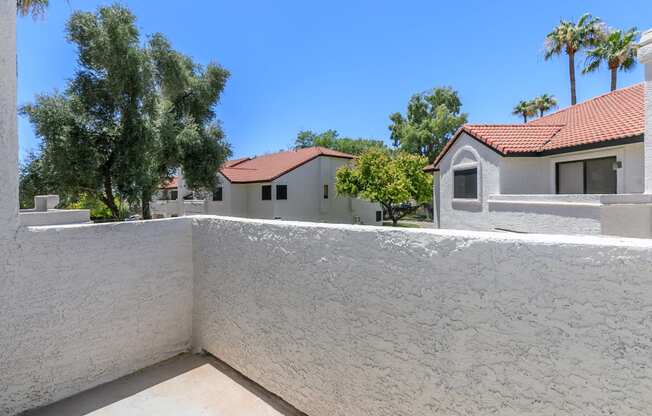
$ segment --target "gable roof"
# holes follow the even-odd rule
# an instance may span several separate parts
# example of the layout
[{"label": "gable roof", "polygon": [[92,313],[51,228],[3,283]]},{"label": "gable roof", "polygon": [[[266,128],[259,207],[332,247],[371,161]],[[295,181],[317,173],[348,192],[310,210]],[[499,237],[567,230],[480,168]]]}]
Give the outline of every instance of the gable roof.
[{"label": "gable roof", "polygon": [[436,170],[438,164],[460,135],[464,132],[504,156],[542,156],[548,154],[574,150],[587,145],[619,145],[622,139],[632,139],[641,140],[645,130],[644,100],[645,88],[643,82],[598,96],[571,107],[566,108],[542,117],[525,124],[500,124],[490,125],[468,124],[461,127],[440,153],[433,164],[426,167],[426,171]]},{"label": "gable roof", "polygon": [[[226,161],[220,169],[220,173],[228,180],[232,183],[246,183],[269,182],[289,172],[314,159],[321,156],[325,156],[348,159],[354,159],[355,156],[345,153],[322,147],[312,147],[300,149],[280,152],[249,158],[243,158]],[[177,187],[177,178],[173,177],[171,180],[163,185],[163,189],[171,189]]]},{"label": "gable roof", "polygon": [[267,182],[271,181],[320,156],[325,156],[349,159],[354,159],[353,155],[322,147],[312,147],[308,148],[286,151],[250,158],[240,159],[236,161],[229,161],[219,170],[231,183],[244,183]]}]

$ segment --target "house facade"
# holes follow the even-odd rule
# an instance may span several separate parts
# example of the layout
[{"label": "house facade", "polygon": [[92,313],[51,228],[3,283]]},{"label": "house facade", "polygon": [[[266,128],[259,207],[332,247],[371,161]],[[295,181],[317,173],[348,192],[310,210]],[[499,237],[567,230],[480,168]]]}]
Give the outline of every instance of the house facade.
[{"label": "house facade", "polygon": [[[314,147],[282,152],[250,158],[227,161],[218,173],[219,185],[208,195],[199,196],[190,191],[184,192],[186,212],[241,217],[339,223],[353,223],[377,225],[382,224],[382,210],[379,204],[353,198],[338,196],[335,189],[335,174],[338,168],[352,161],[355,156],[320,147]],[[161,191],[158,200],[152,204],[152,214],[161,217],[174,215],[177,211],[176,201],[178,194],[177,182],[174,180]]]},{"label": "house facade", "polygon": [[430,168],[434,175],[435,222],[441,228],[572,234],[602,234],[604,205],[616,201],[615,195],[643,195],[645,188],[645,139],[646,119],[645,104],[646,85],[641,83],[605,94],[524,124],[465,125],[455,134]]}]

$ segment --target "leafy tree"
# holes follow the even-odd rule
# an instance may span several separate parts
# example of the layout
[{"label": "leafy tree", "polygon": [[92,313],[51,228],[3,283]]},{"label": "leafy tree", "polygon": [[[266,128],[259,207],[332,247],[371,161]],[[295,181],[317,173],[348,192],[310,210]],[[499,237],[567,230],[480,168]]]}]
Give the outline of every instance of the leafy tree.
[{"label": "leafy tree", "polygon": [[319,146],[347,153],[355,155],[358,155],[371,148],[386,148],[385,144],[380,140],[365,139],[361,138],[356,139],[345,137],[339,137],[338,131],[330,129],[320,133],[315,133],[309,130],[299,132],[295,141],[295,149]]},{"label": "leafy tree", "polygon": [[549,111],[557,107],[557,101],[553,95],[543,94],[534,98],[532,101],[533,107],[534,105],[535,110],[539,112],[539,116],[543,117],[544,113]]},{"label": "leafy tree", "polygon": [[19,204],[21,209],[34,208],[34,197],[37,195],[51,194],[56,192],[56,184],[51,182],[49,179],[50,176],[46,170],[46,166],[36,153],[30,152],[27,156],[25,161],[21,164],[19,174]]},{"label": "leafy tree", "polygon": [[389,127],[394,146],[406,152],[427,157],[429,162],[433,161],[446,143],[453,135],[467,120],[467,114],[461,112],[461,102],[456,91],[449,87],[442,87],[412,96],[408,104],[406,117],[397,112],[390,115],[392,123]]},{"label": "leafy tree", "polygon": [[217,171],[230,152],[222,131],[213,111],[229,75],[227,71],[214,64],[203,67],[171,48],[167,40],[160,34],[153,35],[145,47],[141,46],[135,18],[128,9],[119,6],[101,7],[97,13],[75,12],[67,24],[68,39],[77,46],[79,68],[64,92],[38,96],[34,104],[24,106],[21,111],[28,116],[42,141],[41,150],[43,163],[48,166],[52,182],[56,182],[64,193],[78,195],[84,193],[103,202],[115,218],[120,218],[120,208],[115,199],[141,204],[144,219],[150,217],[149,202],[160,183],[171,176],[177,167],[182,167],[187,183],[194,188],[213,188]]},{"label": "leafy tree", "polygon": [[338,194],[360,198],[381,204],[391,219],[394,227],[399,219],[411,211],[402,209],[401,205],[413,202],[420,204],[430,201],[432,197],[432,176],[422,171],[428,162],[426,157],[400,152],[393,157],[388,150],[373,148],[367,151],[358,157],[353,165],[346,165],[338,169],[336,175],[336,189]]},{"label": "leafy tree", "polygon": [[575,65],[575,55],[583,49],[596,45],[604,38],[604,29],[600,19],[592,17],[588,12],[582,16],[577,23],[563,20],[546,36],[544,48],[545,48],[544,58],[548,60],[555,56],[564,53],[568,56],[569,73],[571,96],[571,104],[575,105],[577,101],[576,90]]},{"label": "leafy tree", "polygon": [[606,64],[611,73],[611,92],[617,88],[617,76],[618,70],[629,71],[636,65],[636,58],[638,47],[636,39],[638,35],[636,28],[632,28],[626,31],[618,30],[611,30],[604,39],[599,42],[595,47],[587,52],[587,63],[583,71],[584,74],[595,71],[604,63]]},{"label": "leafy tree", "polygon": [[530,100],[526,101],[521,99],[514,108],[512,112],[513,115],[517,115],[523,117],[523,123],[527,123],[529,117],[536,115],[536,109],[534,103]]}]

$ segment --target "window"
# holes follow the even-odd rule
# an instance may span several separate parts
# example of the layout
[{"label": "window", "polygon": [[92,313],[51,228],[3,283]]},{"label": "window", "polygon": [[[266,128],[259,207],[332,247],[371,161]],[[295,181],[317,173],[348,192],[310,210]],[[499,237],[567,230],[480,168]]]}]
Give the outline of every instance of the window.
[{"label": "window", "polygon": [[328,199],[329,197],[329,187],[326,183],[324,186],[323,184],[323,199]]},{"label": "window", "polygon": [[454,171],[454,199],[477,199],[477,168],[473,168],[471,169],[467,169]]},{"label": "window", "polygon": [[263,185],[262,188],[262,200],[271,200],[272,189],[271,185]]},{"label": "window", "polygon": [[223,199],[223,189],[220,185],[220,187],[216,187],[214,191],[213,192],[213,201],[222,201]]},{"label": "window", "polygon": [[176,190],[172,190],[170,193],[170,200],[177,200],[178,196],[178,191]]},{"label": "window", "polygon": [[600,158],[566,162],[560,162],[556,164],[556,190],[557,194],[613,194],[617,193],[617,169],[619,166],[616,157],[608,157],[604,158]]},{"label": "window", "polygon": [[376,222],[381,222],[382,220],[382,211],[377,211],[375,212],[376,216]]},{"label": "window", "polygon": [[279,200],[287,200],[287,185],[276,185],[276,199]]}]

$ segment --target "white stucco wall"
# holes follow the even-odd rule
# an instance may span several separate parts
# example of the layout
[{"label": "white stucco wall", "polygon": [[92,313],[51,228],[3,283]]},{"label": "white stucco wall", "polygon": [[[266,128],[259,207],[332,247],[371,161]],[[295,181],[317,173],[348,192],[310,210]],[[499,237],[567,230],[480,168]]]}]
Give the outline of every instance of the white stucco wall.
[{"label": "white stucco wall", "polygon": [[[363,224],[380,225],[383,221],[376,221],[376,211],[382,211],[380,204],[336,195],[335,182],[336,170],[348,162],[348,159],[320,156],[268,183],[250,183],[242,184],[229,182],[223,175],[219,175],[223,190],[223,201],[207,201],[203,211],[189,211],[186,204],[187,213],[201,213],[249,218],[295,220],[352,224],[358,218]],[[170,210],[175,201],[154,201],[151,206],[153,214],[168,217],[174,212]],[[276,200],[276,185],[287,185],[288,200]],[[261,195],[263,185],[272,185],[272,200],[263,201]],[[329,185],[329,199],[323,199],[323,185]]]},{"label": "white stucco wall", "polygon": [[[0,179],[0,231],[0,251],[13,235],[18,225],[17,213],[18,209],[18,187],[17,168],[18,147],[16,121],[17,116],[16,107],[16,18],[16,2],[12,0],[0,0]],[[3,262],[0,260],[0,274],[2,273]]]},{"label": "white stucco wall", "polygon": [[652,292],[652,240],[621,240],[592,237],[562,237],[427,230],[404,230],[214,218],[195,219],[193,232],[195,281],[194,346],[210,352],[312,416],[441,415],[648,415],[652,409],[652,340],[649,327]]},{"label": "white stucco wall", "polygon": [[54,225],[77,224],[90,222],[90,210],[84,209],[73,209],[59,210],[53,209],[46,211],[24,210],[19,211],[19,222],[21,226],[35,226]]},{"label": "white stucco wall", "polygon": [[9,263],[9,273],[0,277],[0,415],[8,415],[55,401],[112,380],[163,360],[189,348],[191,336],[192,290],[192,257],[190,220],[184,218],[144,222],[22,228],[15,237],[9,253],[4,252],[1,263]]},{"label": "white stucco wall", "polygon": [[[555,171],[558,162],[615,156],[623,164],[617,173],[618,193],[641,193],[644,187],[643,144],[639,143],[544,157],[502,157],[481,143],[464,134],[452,147],[439,165],[441,178],[439,187],[440,228],[482,230],[505,230],[534,233],[575,234],[601,234],[600,195],[588,196],[592,201],[577,201],[574,195],[556,196]],[[465,166],[478,162],[481,187],[478,201],[455,201],[452,196],[454,166]],[[528,196],[544,195],[546,197],[533,200]],[[435,198],[438,192],[435,180]]]},{"label": "white stucco wall", "polygon": [[[488,207],[487,196],[500,192],[500,165],[502,157],[495,152],[471,137],[464,132],[453,145],[439,164],[440,172],[440,218],[441,228],[483,230],[487,230],[487,217]],[[476,162],[478,166],[478,176],[480,184],[478,188],[478,201],[454,200],[453,195],[453,170],[455,166],[469,166]]]}]

